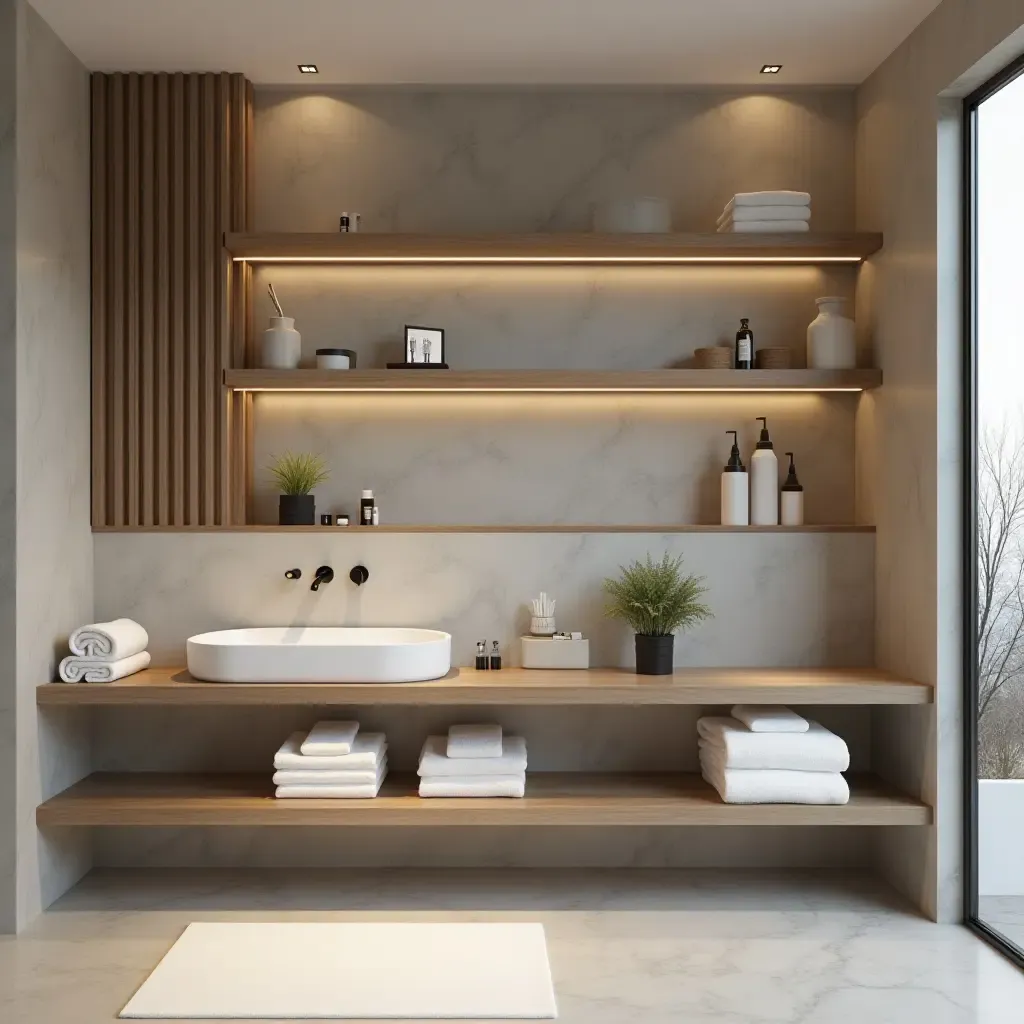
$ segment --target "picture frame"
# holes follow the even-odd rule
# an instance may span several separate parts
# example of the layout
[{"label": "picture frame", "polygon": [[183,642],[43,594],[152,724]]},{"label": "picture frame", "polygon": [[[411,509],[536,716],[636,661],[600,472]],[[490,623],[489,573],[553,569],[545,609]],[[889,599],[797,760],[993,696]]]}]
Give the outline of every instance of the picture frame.
[{"label": "picture frame", "polygon": [[415,325],[405,325],[405,363],[410,366],[435,366],[442,369],[446,366],[445,337],[444,329]]}]

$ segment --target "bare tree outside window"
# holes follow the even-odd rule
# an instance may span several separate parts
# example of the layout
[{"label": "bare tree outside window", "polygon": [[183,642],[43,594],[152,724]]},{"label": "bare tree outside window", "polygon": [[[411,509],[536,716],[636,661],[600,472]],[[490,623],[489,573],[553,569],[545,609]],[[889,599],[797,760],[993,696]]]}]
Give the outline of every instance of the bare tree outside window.
[{"label": "bare tree outside window", "polygon": [[1019,430],[1006,426],[985,431],[979,443],[978,503],[979,669],[978,702],[979,738],[979,775],[988,778],[1024,778],[1024,441]]}]

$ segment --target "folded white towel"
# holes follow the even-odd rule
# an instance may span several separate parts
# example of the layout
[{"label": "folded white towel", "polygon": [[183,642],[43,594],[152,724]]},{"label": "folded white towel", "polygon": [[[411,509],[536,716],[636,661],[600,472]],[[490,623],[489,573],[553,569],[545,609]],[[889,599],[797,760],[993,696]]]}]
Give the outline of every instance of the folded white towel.
[{"label": "folded white towel", "polygon": [[344,786],[373,784],[387,772],[388,761],[385,755],[375,768],[344,770],[339,771],[290,769],[274,772],[273,781],[275,786]]},{"label": "folded white towel", "polygon": [[148,645],[149,637],[147,631],[138,623],[128,618],[120,618],[112,621],[88,624],[78,628],[69,637],[68,646],[73,655],[85,658],[99,659],[114,663],[145,651]]},{"label": "folded white towel", "polygon": [[525,773],[489,776],[469,775],[442,777],[422,777],[419,786],[419,796],[426,798],[436,797],[481,798],[494,797],[523,798],[525,791]]},{"label": "folded white towel", "polygon": [[[517,736],[504,736],[502,743],[503,751],[501,757],[473,759],[471,773],[475,776],[497,776],[524,773],[527,766],[527,752],[525,738]],[[442,736],[427,737],[421,752],[418,773],[422,777],[449,777],[467,775],[470,769],[466,762],[446,757],[447,738]]]},{"label": "folded white towel", "polygon": [[730,220],[738,223],[745,221],[773,221],[777,220],[788,221],[804,220],[808,222],[811,218],[811,211],[809,206],[781,206],[751,207],[727,208],[719,217],[717,223],[720,225]]},{"label": "folded white towel", "polygon": [[59,676],[64,683],[108,683],[132,675],[145,669],[150,665],[151,657],[148,652],[143,651],[119,660],[111,661],[106,659],[71,656],[65,657],[59,664]]},{"label": "folded white towel", "polygon": [[289,737],[275,755],[273,767],[277,770],[295,769],[306,770],[355,770],[376,769],[387,749],[384,733],[361,733],[354,739],[350,754],[331,756],[306,756],[301,754],[301,744],[306,734],[302,732],[296,732]]},{"label": "folded white towel", "polygon": [[352,744],[359,730],[359,723],[352,721],[323,721],[316,723],[299,748],[303,756],[335,756],[349,754],[352,749]]},{"label": "folded white towel", "polygon": [[816,722],[809,721],[807,733],[775,733],[753,732],[737,720],[727,717],[704,717],[698,720],[699,746],[703,757],[704,748],[717,748],[724,759],[724,767],[731,769],[774,769],[815,772],[838,772],[847,770],[850,762],[848,747],[841,738]]},{"label": "folded white towel", "polygon": [[725,207],[726,212],[734,207],[753,206],[757,207],[774,206],[808,206],[811,202],[811,194],[804,192],[784,190],[737,193],[728,202]]},{"label": "folded white towel", "polygon": [[702,762],[702,774],[705,780],[715,788],[725,803],[740,804],[780,803],[801,804],[842,805],[849,802],[849,787],[844,777],[839,773],[774,770],[725,769]]},{"label": "folded white towel", "polygon": [[810,228],[808,221],[797,220],[757,221],[747,221],[735,222],[731,218],[718,226],[717,233],[797,233],[808,232]]},{"label": "folded white towel", "polygon": [[731,708],[731,715],[753,732],[786,733],[804,733],[808,731],[809,725],[808,720],[786,707],[777,705],[761,706],[738,704]]},{"label": "folded white towel", "polygon": [[465,759],[498,758],[503,754],[502,734],[502,726],[494,724],[471,724],[469,725],[454,725],[449,728],[447,741],[446,754],[449,759]]},{"label": "folded white towel", "polygon": [[278,787],[275,792],[275,796],[280,799],[373,799],[379,794],[381,782],[348,786],[319,786],[291,785]]}]

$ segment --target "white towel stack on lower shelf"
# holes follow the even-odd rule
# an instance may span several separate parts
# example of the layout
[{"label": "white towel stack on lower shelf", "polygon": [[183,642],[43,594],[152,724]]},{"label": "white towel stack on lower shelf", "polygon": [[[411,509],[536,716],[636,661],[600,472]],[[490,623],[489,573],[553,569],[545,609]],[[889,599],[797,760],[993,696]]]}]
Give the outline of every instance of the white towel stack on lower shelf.
[{"label": "white towel stack on lower shelf", "polygon": [[499,726],[453,726],[448,736],[429,736],[422,749],[418,768],[420,797],[503,797],[520,798],[524,797],[527,760],[526,742],[523,737],[503,736]]},{"label": "white towel stack on lower shelf", "polygon": [[146,650],[149,638],[147,631],[138,623],[126,617],[115,620],[84,625],[73,632],[68,641],[71,654],[60,662],[58,673],[64,683],[108,683],[134,674],[150,666],[151,656]]},{"label": "white towel stack on lower shelf", "polygon": [[296,732],[289,737],[275,755],[273,780],[278,798],[375,799],[387,774],[386,739],[383,733],[361,733],[356,722],[319,722],[310,733]]},{"label": "white towel stack on lower shelf", "polygon": [[699,752],[702,775],[718,792],[724,802],[738,804],[780,803],[833,805],[849,802],[849,787],[841,772],[848,769],[850,761],[847,745],[841,738],[819,724],[805,719],[786,708],[736,705],[732,717],[705,717],[698,720]]},{"label": "white towel stack on lower shelf", "polygon": [[758,233],[789,233],[809,231],[811,197],[809,193],[782,190],[736,194],[726,205],[718,220],[717,232]]}]

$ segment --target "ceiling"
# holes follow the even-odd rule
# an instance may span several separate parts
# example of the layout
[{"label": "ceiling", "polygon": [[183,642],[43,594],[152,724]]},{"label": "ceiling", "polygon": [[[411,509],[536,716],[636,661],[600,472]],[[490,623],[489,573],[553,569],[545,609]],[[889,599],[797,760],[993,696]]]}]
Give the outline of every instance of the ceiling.
[{"label": "ceiling", "polygon": [[[30,0],[86,67],[94,70],[241,71],[256,84],[359,85],[766,85],[848,85],[861,83],[938,4],[939,0]],[[757,72],[766,62],[783,64],[782,74],[769,78]],[[317,63],[319,76],[299,76],[297,63]]]}]

